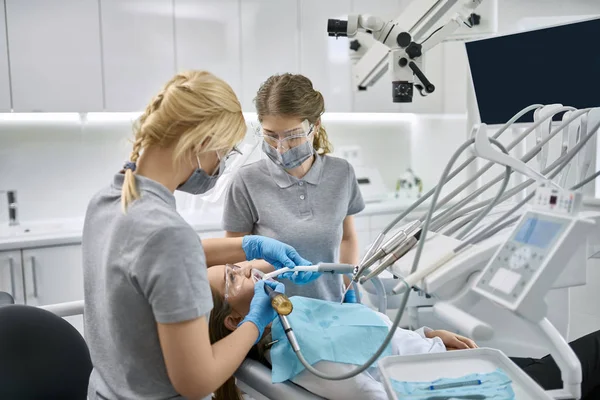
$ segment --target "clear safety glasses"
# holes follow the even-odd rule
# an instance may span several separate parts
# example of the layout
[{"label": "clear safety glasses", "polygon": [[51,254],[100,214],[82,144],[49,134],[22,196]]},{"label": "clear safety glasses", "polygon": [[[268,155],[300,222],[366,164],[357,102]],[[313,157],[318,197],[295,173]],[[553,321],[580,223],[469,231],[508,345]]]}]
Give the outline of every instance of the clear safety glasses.
[{"label": "clear safety glasses", "polygon": [[[230,168],[234,164],[236,159],[242,156],[242,152],[235,145],[233,148],[225,150],[217,150],[216,152],[219,163],[218,167],[213,174],[213,177],[217,175],[222,174]],[[203,169],[200,161],[199,156],[196,156],[198,164],[200,169]]]},{"label": "clear safety glasses", "polygon": [[265,274],[260,271],[255,269],[243,268],[237,265],[227,264],[225,267],[225,291],[224,295],[225,301],[238,295],[243,287],[245,280],[250,279],[255,283],[262,279]]},{"label": "clear safety glasses", "polygon": [[221,172],[227,171],[228,167],[231,167],[235,162],[235,160],[243,155],[240,149],[235,145],[233,148],[225,150],[217,151],[217,157],[222,165]]},{"label": "clear safety glasses", "polygon": [[306,142],[311,134],[313,133],[314,125],[310,124],[308,120],[304,120],[300,126],[286,131],[276,133],[265,129],[259,124],[255,125],[254,128],[255,135],[263,140],[267,144],[274,149],[284,152],[290,149],[298,146]]}]

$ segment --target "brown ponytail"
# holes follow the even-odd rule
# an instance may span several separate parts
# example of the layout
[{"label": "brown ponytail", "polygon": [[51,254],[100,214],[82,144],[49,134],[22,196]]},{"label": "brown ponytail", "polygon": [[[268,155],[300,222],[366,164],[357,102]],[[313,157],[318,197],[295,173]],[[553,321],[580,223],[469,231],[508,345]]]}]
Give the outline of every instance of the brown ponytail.
[{"label": "brown ponytail", "polygon": [[254,100],[259,120],[268,115],[274,115],[296,117],[303,120],[305,119],[319,128],[314,134],[315,138],[313,144],[315,151],[319,154],[327,154],[332,152],[333,148],[328,138],[327,133],[321,122],[321,117],[325,110],[324,99],[321,93],[313,88],[312,82],[304,75],[287,73],[279,75],[274,75],[267,79],[260,87]]}]

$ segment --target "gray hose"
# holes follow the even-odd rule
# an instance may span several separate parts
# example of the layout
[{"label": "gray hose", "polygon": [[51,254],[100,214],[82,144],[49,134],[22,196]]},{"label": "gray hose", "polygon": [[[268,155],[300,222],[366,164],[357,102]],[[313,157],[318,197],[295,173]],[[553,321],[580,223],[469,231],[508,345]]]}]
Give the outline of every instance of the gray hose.
[{"label": "gray hose", "polygon": [[[311,366],[304,358],[300,349],[296,352],[298,359],[306,369],[313,374],[323,379],[332,380],[343,380],[348,379],[357,375],[369,368],[383,353],[393,337],[402,317],[404,309],[406,306],[411,291],[409,286],[404,282],[408,288],[403,295],[399,310],[387,335],[380,347],[364,364],[351,371],[338,376],[331,376],[320,371]],[[448,181],[448,176],[453,165],[461,154],[471,145],[472,145],[476,139],[472,138],[463,143],[453,155],[445,168],[437,186],[430,205],[430,210],[422,228],[422,232],[417,249],[411,272],[412,273],[417,269],[424,244],[426,240],[427,232],[429,224],[443,185]],[[494,139],[490,139],[494,145],[499,143]]]},{"label": "gray hose", "polygon": [[[494,235],[512,224],[518,220],[519,216],[510,219],[496,226],[489,230],[481,232],[482,237],[478,236],[477,240],[471,244],[475,244],[480,242]],[[572,190],[576,190],[584,186],[599,176],[600,176],[600,170],[599,170],[589,177],[578,183],[569,189]]]},{"label": "gray hose", "polygon": [[[547,178],[552,179],[558,175],[571,161],[575,156],[596,133],[600,128],[600,122],[598,122],[593,129],[591,129],[590,133],[583,137],[575,147],[570,151],[566,153],[564,157],[560,157],[557,161],[563,160],[558,166],[554,166],[555,162],[550,166],[545,169],[554,169]],[[490,225],[477,235],[469,240],[461,244],[459,247],[463,248],[477,240],[480,235],[485,235],[504,220],[525,204],[535,195],[535,190],[510,210],[493,222]],[[571,188],[571,190],[576,190],[595,178],[590,177],[585,179]],[[530,185],[535,181],[531,179],[523,183]]]},{"label": "gray hose", "polygon": [[[436,230],[448,220],[454,212],[488,189],[501,179],[503,175],[498,175],[495,179],[478,189],[456,204],[443,212],[434,218],[435,225],[433,229]],[[526,163],[535,157],[547,143],[576,119],[590,110],[584,109],[576,112],[566,120],[526,154],[520,160]],[[442,200],[441,204],[444,204],[453,198],[465,188],[471,184],[470,180],[456,189]],[[528,129],[506,147],[510,151],[528,135],[534,129]],[[492,167],[494,162],[490,162],[474,175],[475,180]],[[570,107],[564,107],[556,110],[559,112],[565,109],[570,109]],[[531,127],[535,128],[538,124]]]},{"label": "gray hose", "polygon": [[[436,186],[416,201],[406,210],[397,217],[384,229],[382,233],[385,234],[395,227],[397,223],[402,220],[435,193],[437,186]],[[523,109],[516,114],[499,130],[491,137],[494,139],[498,139],[510,126],[524,115],[540,108],[544,106],[540,104],[534,104]],[[451,172],[447,178],[448,182],[461,172],[472,162],[478,157],[475,156],[471,156],[466,160],[455,170]],[[469,182],[467,186],[473,183],[477,178],[469,179]],[[539,122],[540,124],[548,118],[545,118]],[[537,126],[536,124],[533,128]]]}]

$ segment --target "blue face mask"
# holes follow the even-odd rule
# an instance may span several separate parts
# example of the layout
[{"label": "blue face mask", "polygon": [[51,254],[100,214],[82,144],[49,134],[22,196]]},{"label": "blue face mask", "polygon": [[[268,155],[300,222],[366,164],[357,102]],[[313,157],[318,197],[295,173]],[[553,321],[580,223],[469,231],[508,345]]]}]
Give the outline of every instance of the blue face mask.
[{"label": "blue face mask", "polygon": [[515,395],[511,385],[512,381],[503,370],[499,369],[490,373],[471,374],[458,378],[444,378],[431,382],[403,382],[391,379],[392,386],[399,398],[410,400],[443,399],[470,399],[511,400],[515,399]]},{"label": "blue face mask", "polygon": [[225,164],[224,159],[221,158],[218,169],[213,175],[208,175],[204,170],[200,168],[200,163],[198,159],[198,167],[185,182],[178,187],[177,190],[195,195],[203,194],[214,188],[219,178],[222,174]]},{"label": "blue face mask", "polygon": [[287,170],[293,169],[301,165],[305,161],[313,155],[314,151],[312,143],[308,141],[281,153],[265,142],[262,143],[262,148],[264,152],[269,158],[271,161]]},{"label": "blue face mask", "polygon": [[[295,296],[290,298],[293,305],[293,311],[288,317],[291,326],[294,331],[305,358],[312,365],[322,361],[328,361],[347,364],[362,365],[376,352],[389,332],[389,328],[381,318],[371,309],[361,304],[342,304],[309,298]],[[278,317],[273,321],[271,330],[272,338],[276,342],[271,348],[270,353],[272,368],[272,383],[279,383],[293,378],[305,369],[298,359],[290,345],[280,321]],[[391,343],[387,345],[386,349],[380,357],[392,355]]]}]

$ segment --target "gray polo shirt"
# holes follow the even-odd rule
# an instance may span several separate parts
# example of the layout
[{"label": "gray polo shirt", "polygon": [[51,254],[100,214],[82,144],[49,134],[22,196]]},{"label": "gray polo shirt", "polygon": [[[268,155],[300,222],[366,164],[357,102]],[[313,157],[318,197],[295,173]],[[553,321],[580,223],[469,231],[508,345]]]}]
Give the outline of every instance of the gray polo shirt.
[{"label": "gray polo shirt", "polygon": [[156,182],[143,177],[135,177],[141,198],[131,204],[126,214],[121,211],[121,192],[124,176],[117,174],[112,185],[95,195],[88,206],[83,233],[83,260],[85,295],[84,328],[94,367],[90,380],[89,399],[181,399],[169,380],[158,337],[156,323],[175,323],[206,316],[212,308],[212,298],[207,277],[204,251],[198,236],[176,211],[175,198],[167,188]]},{"label": "gray polo shirt", "polygon": [[[348,162],[342,159],[329,156],[316,156],[315,161],[306,175],[301,179],[297,179],[269,160],[264,159],[242,167],[234,178],[226,198],[223,221],[223,229],[233,232],[248,232],[277,239],[294,247],[300,255],[313,263],[324,262],[337,262],[339,258],[339,251],[343,230],[343,221],[346,216],[358,213],[365,207],[353,169]],[[342,276],[328,274],[306,285],[296,285],[284,279],[288,296],[297,295],[333,301],[340,301],[342,294]]]}]

